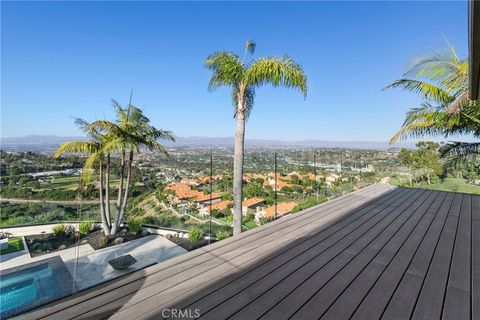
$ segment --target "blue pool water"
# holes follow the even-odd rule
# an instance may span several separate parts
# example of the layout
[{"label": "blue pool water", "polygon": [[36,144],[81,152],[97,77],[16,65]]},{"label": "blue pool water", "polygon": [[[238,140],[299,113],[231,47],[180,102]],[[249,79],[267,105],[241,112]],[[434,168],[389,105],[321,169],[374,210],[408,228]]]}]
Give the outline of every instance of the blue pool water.
[{"label": "blue pool water", "polygon": [[47,299],[57,294],[59,290],[59,284],[49,265],[45,263],[9,274],[1,277],[0,280],[0,298],[1,312],[3,313],[16,308],[31,304],[42,299]]}]

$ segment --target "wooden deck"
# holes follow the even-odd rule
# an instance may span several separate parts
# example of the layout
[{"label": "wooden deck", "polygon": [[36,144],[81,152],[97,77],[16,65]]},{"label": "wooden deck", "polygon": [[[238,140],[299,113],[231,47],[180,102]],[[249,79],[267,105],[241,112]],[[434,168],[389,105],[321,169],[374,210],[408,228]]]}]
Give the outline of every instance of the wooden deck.
[{"label": "wooden deck", "polygon": [[21,316],[22,319],[161,319],[168,318],[233,319],[454,319],[480,319],[480,196],[375,185],[294,215],[283,218],[269,224],[208,246],[82,292]]}]

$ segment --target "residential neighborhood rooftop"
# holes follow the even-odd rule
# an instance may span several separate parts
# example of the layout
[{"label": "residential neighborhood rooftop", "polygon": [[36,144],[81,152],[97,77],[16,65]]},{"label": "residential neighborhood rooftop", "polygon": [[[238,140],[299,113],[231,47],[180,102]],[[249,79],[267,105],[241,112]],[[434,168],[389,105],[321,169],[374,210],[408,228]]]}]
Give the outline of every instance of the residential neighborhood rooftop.
[{"label": "residential neighborhood rooftop", "polygon": [[87,290],[23,315],[20,319],[101,319],[109,317],[113,319],[164,319],[172,316],[167,310],[186,310],[205,319],[324,319],[441,319],[478,319],[480,315],[480,196],[376,184],[328,202],[280,219],[220,242],[204,247]]}]

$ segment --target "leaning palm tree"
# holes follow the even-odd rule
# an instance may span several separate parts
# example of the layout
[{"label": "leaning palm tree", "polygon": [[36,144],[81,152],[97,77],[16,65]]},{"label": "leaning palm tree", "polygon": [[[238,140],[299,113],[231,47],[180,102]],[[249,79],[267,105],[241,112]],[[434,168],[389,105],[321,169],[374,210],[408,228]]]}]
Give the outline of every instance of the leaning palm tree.
[{"label": "leaning palm tree", "polygon": [[204,63],[205,67],[213,72],[209,84],[209,90],[213,90],[222,86],[226,86],[232,89],[231,93],[234,109],[234,116],[236,123],[234,160],[234,175],[233,190],[234,196],[233,229],[235,235],[241,233],[242,227],[242,188],[244,149],[245,123],[252,110],[254,103],[255,90],[262,85],[270,84],[276,87],[280,86],[298,89],[305,97],[307,92],[307,79],[301,66],[288,56],[259,58],[247,60],[249,54],[253,55],[256,45],[253,41],[247,41],[243,59],[231,52],[221,51],[208,56]]},{"label": "leaning palm tree", "polygon": [[[469,100],[468,81],[468,59],[460,59],[454,48],[450,47],[448,51],[437,53],[433,55],[418,58],[414,60],[405,73],[403,78],[392,83],[385,88],[399,88],[419,94],[423,100],[420,107],[413,108],[409,111],[401,129],[392,137],[390,143],[394,143],[401,139],[414,138],[426,136],[436,136],[449,137],[466,134],[480,139],[480,102]],[[449,164],[478,157],[480,148],[478,143],[452,142],[442,147],[441,152]]]}]

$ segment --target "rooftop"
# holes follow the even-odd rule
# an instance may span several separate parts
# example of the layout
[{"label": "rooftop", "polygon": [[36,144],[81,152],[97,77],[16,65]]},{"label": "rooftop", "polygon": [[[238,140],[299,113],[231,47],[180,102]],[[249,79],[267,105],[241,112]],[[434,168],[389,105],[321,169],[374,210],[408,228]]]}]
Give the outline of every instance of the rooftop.
[{"label": "rooftop", "polygon": [[478,319],[480,315],[480,196],[466,194],[374,185],[224,240],[130,274],[55,302],[35,311],[22,315],[22,319],[93,319],[110,317],[114,319],[162,319],[172,316],[172,309],[178,309],[191,315],[207,319],[288,319],[346,319],[407,319]]},{"label": "rooftop", "polygon": [[265,199],[256,197],[252,198],[246,199],[243,201],[242,202],[242,206],[249,207],[257,204],[262,203],[266,200]]}]

